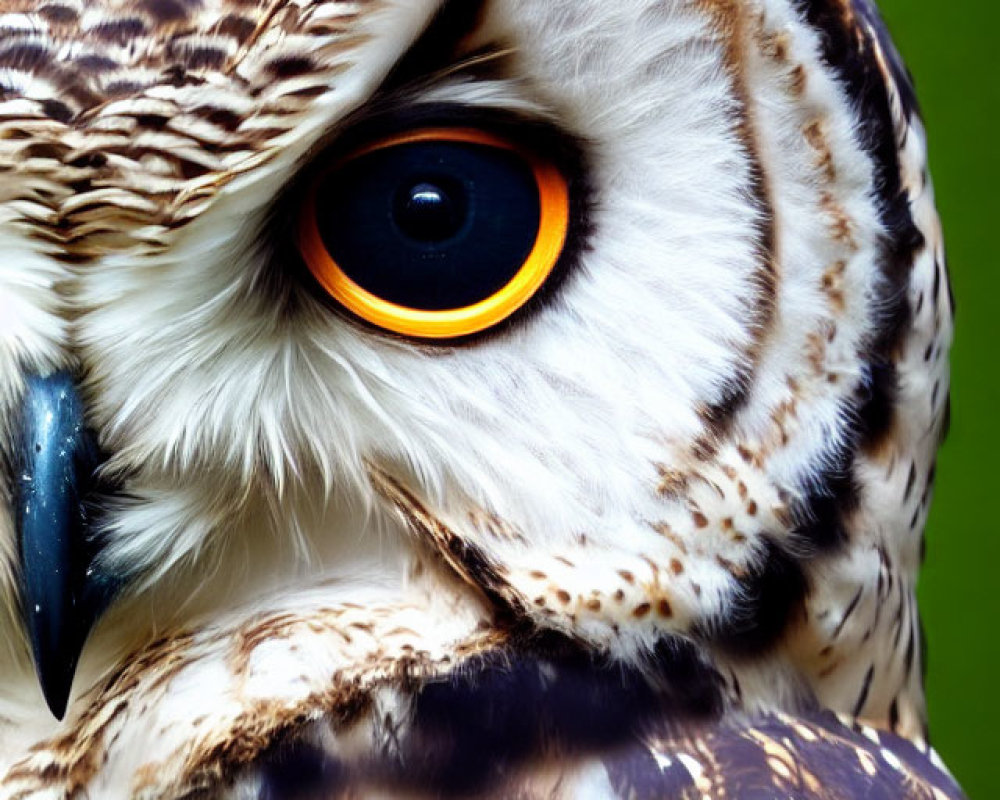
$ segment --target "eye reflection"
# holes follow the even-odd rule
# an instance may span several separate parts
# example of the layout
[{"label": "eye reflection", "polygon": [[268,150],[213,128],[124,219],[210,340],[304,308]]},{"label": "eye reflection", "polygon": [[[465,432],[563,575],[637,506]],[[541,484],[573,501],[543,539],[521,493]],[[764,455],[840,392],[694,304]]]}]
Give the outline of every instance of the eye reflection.
[{"label": "eye reflection", "polygon": [[422,181],[402,190],[397,198],[394,219],[400,230],[412,239],[422,242],[442,242],[452,238],[458,233],[467,215],[466,203],[459,184],[445,180]]}]

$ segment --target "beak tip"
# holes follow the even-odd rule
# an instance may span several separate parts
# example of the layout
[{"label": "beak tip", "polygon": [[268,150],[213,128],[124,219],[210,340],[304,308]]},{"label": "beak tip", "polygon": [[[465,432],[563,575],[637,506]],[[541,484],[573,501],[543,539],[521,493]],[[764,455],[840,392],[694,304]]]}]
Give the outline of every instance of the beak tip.
[{"label": "beak tip", "polygon": [[25,397],[21,473],[18,495],[21,583],[26,625],[38,678],[46,703],[56,718],[64,718],[77,664],[91,627],[113,598],[113,587],[93,564],[99,546],[91,539],[91,521],[83,509],[91,498],[96,450],[84,426],[83,409],[70,375],[58,372],[48,377],[29,380]]},{"label": "beak tip", "polygon": [[63,609],[35,605],[33,613],[28,614],[27,625],[36,673],[43,696],[49,709],[57,719],[62,720],[66,712],[77,665],[90,626],[87,619],[70,619]]},{"label": "beak tip", "polygon": [[38,674],[44,698],[51,713],[57,720],[62,721],[65,716],[68,704],[69,696],[72,685],[72,675],[67,680],[60,676],[47,675],[39,668]]}]

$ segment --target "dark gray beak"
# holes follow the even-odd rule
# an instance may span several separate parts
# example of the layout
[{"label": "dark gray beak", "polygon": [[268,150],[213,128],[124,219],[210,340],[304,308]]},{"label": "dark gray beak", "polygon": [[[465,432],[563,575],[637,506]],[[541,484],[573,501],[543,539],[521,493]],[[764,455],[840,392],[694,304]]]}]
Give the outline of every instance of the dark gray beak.
[{"label": "dark gray beak", "polygon": [[40,685],[50,710],[60,720],[64,715],[79,656],[94,622],[106,608],[114,595],[113,583],[97,573],[95,561],[99,547],[93,535],[98,494],[96,474],[102,460],[92,433],[85,429],[83,407],[73,378],[63,371],[46,377],[29,376],[23,401],[16,478],[17,519],[22,576],[22,596],[26,624]]}]

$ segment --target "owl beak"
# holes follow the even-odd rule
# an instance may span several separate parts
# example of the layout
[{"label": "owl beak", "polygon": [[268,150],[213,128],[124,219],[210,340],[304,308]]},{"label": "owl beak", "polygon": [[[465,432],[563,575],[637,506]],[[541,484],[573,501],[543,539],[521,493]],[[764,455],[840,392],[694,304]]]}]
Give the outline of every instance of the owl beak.
[{"label": "owl beak", "polygon": [[92,537],[93,494],[101,458],[92,433],[84,425],[83,408],[74,380],[68,373],[60,372],[44,377],[28,377],[22,408],[19,459],[16,486],[17,520],[24,614],[37,674],[48,706],[57,719],[64,716],[78,660],[93,623],[110,602],[114,592],[109,582],[96,575],[93,566],[98,549]]}]

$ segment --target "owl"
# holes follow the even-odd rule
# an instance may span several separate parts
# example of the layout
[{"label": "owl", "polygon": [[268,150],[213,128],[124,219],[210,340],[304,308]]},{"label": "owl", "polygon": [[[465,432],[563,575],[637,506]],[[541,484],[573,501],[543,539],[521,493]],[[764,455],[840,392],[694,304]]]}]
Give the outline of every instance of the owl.
[{"label": "owl", "polygon": [[0,0],[0,798],[455,798],[962,797],[927,741],[921,628],[914,594],[938,446],[948,424],[948,352],[954,315],[918,111],[908,76],[867,0]]}]

